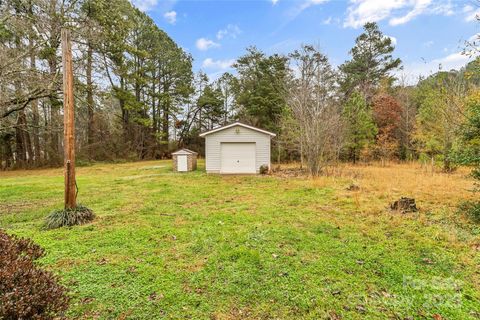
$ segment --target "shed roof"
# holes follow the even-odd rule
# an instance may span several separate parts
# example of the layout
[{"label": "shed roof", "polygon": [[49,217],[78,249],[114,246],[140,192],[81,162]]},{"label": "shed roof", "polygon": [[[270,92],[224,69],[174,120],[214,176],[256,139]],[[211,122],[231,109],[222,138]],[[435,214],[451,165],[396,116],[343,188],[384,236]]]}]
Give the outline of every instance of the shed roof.
[{"label": "shed roof", "polygon": [[172,155],[176,155],[189,154],[197,154],[197,152],[184,148],[182,149],[181,149],[177,151],[172,153]]},{"label": "shed roof", "polygon": [[236,122],[231,124],[213,129],[209,131],[204,132],[199,135],[200,137],[204,137],[207,135],[224,130],[235,126],[239,126],[253,130],[262,133],[269,135],[272,137],[274,137],[277,135],[273,133],[259,128],[244,124],[240,122]]}]

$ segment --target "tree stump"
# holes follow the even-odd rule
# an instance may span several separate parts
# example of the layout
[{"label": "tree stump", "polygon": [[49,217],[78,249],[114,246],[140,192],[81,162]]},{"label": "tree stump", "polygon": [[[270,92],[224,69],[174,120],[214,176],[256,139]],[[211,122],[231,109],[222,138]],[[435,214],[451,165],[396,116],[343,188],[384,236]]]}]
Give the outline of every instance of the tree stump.
[{"label": "tree stump", "polygon": [[417,206],[416,205],[415,199],[412,198],[402,197],[400,199],[394,202],[390,205],[391,210],[399,211],[402,213],[413,212],[417,212],[418,210]]},{"label": "tree stump", "polygon": [[348,191],[356,191],[360,190],[360,187],[359,186],[355,184],[353,184],[349,185],[346,189]]}]

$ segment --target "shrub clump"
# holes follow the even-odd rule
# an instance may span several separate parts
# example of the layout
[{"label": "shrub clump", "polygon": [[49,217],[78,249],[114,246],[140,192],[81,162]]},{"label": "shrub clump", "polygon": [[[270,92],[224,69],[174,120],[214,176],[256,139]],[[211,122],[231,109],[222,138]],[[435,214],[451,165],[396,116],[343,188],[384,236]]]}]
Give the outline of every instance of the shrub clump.
[{"label": "shrub clump", "polygon": [[45,229],[52,229],[59,228],[64,226],[68,226],[81,225],[89,222],[93,220],[95,216],[92,210],[82,205],[79,205],[73,209],[69,209],[55,210],[46,218],[44,226]]},{"label": "shrub clump", "polygon": [[265,164],[264,164],[260,166],[259,171],[260,174],[264,175],[269,173],[269,166]]},{"label": "shrub clump", "polygon": [[480,223],[480,202],[465,202],[461,204],[459,209],[469,218],[474,222],[476,223]]},{"label": "shrub clump", "polygon": [[0,319],[10,320],[17,319],[52,319],[62,312],[67,310],[69,301],[66,288],[58,283],[58,278],[51,273],[40,268],[36,265],[35,261],[44,255],[44,250],[30,240],[8,235],[0,228]]}]

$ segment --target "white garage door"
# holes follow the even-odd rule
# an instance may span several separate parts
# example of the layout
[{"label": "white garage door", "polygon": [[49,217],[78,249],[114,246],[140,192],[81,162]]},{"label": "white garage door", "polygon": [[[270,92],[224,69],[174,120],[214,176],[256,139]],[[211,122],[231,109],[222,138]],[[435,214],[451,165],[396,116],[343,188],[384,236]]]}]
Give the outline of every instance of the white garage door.
[{"label": "white garage door", "polygon": [[178,171],[183,172],[188,171],[187,156],[185,155],[178,155],[177,157],[177,161]]},{"label": "white garage door", "polygon": [[256,148],[255,143],[221,143],[221,173],[256,173]]}]

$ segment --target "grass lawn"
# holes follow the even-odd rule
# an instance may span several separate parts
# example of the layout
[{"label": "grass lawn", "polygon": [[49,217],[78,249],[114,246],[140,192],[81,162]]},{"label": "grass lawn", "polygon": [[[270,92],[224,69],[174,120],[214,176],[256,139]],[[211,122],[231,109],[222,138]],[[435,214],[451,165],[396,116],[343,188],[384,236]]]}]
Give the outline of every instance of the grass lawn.
[{"label": "grass lawn", "polygon": [[[92,224],[49,231],[41,230],[43,219],[51,210],[63,207],[63,169],[0,172],[0,226],[10,233],[32,238],[47,250],[41,264],[60,275],[70,289],[73,299],[69,313],[71,318],[128,319],[369,319],[385,318],[400,319],[480,319],[480,226],[473,224],[455,210],[460,200],[475,197],[468,191],[473,185],[463,170],[451,175],[426,173],[417,165],[392,165],[384,168],[371,166],[341,167],[334,176],[315,179],[285,175],[269,176],[208,176],[202,171],[180,174],[172,173],[169,160],[109,165],[101,164],[78,169],[79,202],[93,209],[98,216]],[[401,196],[414,196],[421,211],[404,215],[387,210],[388,204]],[[360,185],[360,191],[346,191],[351,182]]]}]

